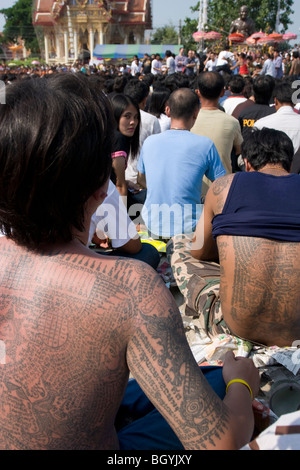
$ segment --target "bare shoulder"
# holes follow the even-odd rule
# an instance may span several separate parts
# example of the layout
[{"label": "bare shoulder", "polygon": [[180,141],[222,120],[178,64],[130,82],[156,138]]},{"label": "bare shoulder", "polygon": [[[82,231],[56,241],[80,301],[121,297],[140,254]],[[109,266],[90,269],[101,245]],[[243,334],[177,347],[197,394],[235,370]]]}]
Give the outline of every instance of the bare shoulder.
[{"label": "bare shoulder", "polygon": [[214,181],[210,188],[209,195],[211,202],[212,208],[215,215],[221,212],[225,203],[227,196],[235,174],[229,174],[223,176],[219,178]]},{"label": "bare shoulder", "polygon": [[212,191],[215,196],[218,196],[225,191],[229,189],[230,186],[235,175],[233,174],[228,174],[216,179],[213,183],[212,186]]}]

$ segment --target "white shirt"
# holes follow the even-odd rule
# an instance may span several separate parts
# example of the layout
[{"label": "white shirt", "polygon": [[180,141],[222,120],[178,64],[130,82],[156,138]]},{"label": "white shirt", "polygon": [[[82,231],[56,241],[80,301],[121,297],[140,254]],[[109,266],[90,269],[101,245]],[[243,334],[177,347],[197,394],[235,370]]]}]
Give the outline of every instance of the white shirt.
[{"label": "white shirt", "polygon": [[135,76],[135,74],[140,72],[142,65],[142,64],[140,61],[137,65],[136,62],[132,62],[131,67],[131,75],[134,76]]},{"label": "white shirt", "polygon": [[283,106],[278,109],[276,113],[270,115],[260,119],[255,122],[255,126],[257,129],[261,129],[265,127],[285,132],[289,136],[293,143],[295,154],[300,147],[300,115],[295,112],[291,106]]},{"label": "white shirt", "polygon": [[[218,56],[217,62],[217,66],[225,65],[224,64],[224,59],[230,59],[234,54],[229,51],[221,51]],[[228,63],[227,60],[226,63]]]},{"label": "white shirt", "polygon": [[266,59],[263,65],[263,67],[260,73],[262,75],[271,75],[269,76],[275,77],[276,73],[275,70],[275,66],[272,60],[270,59]]},{"label": "white shirt", "polygon": [[[214,61],[210,59],[206,64],[205,69],[208,71],[215,71],[216,69],[217,63],[217,59],[214,60],[216,61]],[[228,62],[226,61],[224,61],[224,64]]]},{"label": "white shirt", "polygon": [[171,56],[169,57],[168,57],[166,61],[166,65],[168,70],[168,72],[167,72],[169,75],[175,73],[175,59]]},{"label": "white shirt", "polygon": [[243,96],[229,96],[223,103],[222,105],[225,110],[226,113],[230,115],[232,115],[233,112],[237,105],[247,100],[248,99]]},{"label": "white shirt", "polygon": [[100,239],[105,239],[107,236],[111,241],[112,248],[119,248],[127,243],[131,239],[138,237],[137,231],[135,225],[128,216],[127,209],[124,204],[121,196],[113,183],[109,181],[107,196],[102,204],[98,207],[91,220],[88,245],[90,244],[95,232]]},{"label": "white shirt", "polygon": [[168,115],[162,113],[158,119],[160,124],[161,130],[161,132],[163,132],[170,129],[171,123],[171,118],[167,116]]},{"label": "white shirt", "polygon": [[163,64],[159,61],[155,59],[152,61],[151,68],[151,73],[155,75],[161,73],[160,71],[156,70],[155,71],[155,67],[156,69],[160,69],[161,71],[162,65]]}]

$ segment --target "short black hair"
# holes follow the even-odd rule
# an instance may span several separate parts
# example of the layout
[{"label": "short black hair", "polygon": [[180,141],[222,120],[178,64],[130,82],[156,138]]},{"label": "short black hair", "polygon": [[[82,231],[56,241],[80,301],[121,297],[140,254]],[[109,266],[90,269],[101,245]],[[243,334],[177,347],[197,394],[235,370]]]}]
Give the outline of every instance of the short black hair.
[{"label": "short black hair", "polygon": [[219,98],[225,86],[225,81],[222,75],[218,72],[211,71],[213,72],[201,72],[196,80],[195,86],[199,91],[204,98],[209,99],[215,99]]},{"label": "short black hair", "polygon": [[253,89],[255,101],[255,103],[269,105],[270,102],[272,97],[273,92],[275,85],[275,80],[272,76],[268,75],[263,75],[256,77],[253,82]]},{"label": "short black hair", "polygon": [[232,93],[234,93],[238,94],[242,93],[245,86],[245,81],[243,77],[241,75],[237,74],[238,75],[233,75],[230,79],[228,83],[228,87],[229,86]]},{"label": "short black hair", "polygon": [[138,79],[130,79],[124,88],[124,94],[131,97],[138,105],[143,102],[143,101],[149,94],[150,89],[146,82]]},{"label": "short black hair", "polygon": [[170,114],[171,118],[180,119],[189,119],[195,110],[200,107],[199,99],[195,92],[189,88],[180,88],[172,92],[168,100],[168,104],[170,109]]},{"label": "short black hair", "polygon": [[254,170],[258,171],[266,165],[269,164],[281,164],[285,170],[289,172],[290,170],[294,154],[294,148],[291,140],[286,133],[277,130],[266,128],[259,130],[254,127],[254,128],[247,130],[243,135],[244,140],[242,144],[242,155],[251,165]]},{"label": "short black hair", "polygon": [[292,94],[293,96],[293,90],[290,82],[288,81],[284,81],[277,84],[274,89],[273,96],[281,103],[283,103],[293,105]]},{"label": "short black hair", "polygon": [[83,74],[74,74],[66,71],[43,79],[18,80],[6,88],[6,104],[0,106],[0,230],[9,238],[31,250],[40,250],[46,245],[62,242],[71,242],[74,228],[80,231],[84,229],[84,210],[86,202],[92,194],[106,183],[111,173],[111,160],[113,117],[109,100],[96,84]]}]

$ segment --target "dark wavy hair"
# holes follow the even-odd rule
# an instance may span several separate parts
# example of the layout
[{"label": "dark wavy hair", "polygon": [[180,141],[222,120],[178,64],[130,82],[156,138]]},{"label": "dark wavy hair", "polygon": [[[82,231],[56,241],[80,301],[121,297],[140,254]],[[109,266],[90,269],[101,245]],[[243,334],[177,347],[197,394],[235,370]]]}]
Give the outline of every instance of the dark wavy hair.
[{"label": "dark wavy hair", "polygon": [[135,101],[129,96],[122,93],[113,95],[110,99],[114,116],[116,128],[119,130],[119,122],[121,117],[124,112],[128,107],[128,106],[132,105],[136,108],[139,117],[139,121],[134,134],[131,138],[125,136],[128,141],[130,148],[131,155],[134,159],[138,154],[140,146],[140,122],[141,120],[139,107],[136,101]]},{"label": "dark wavy hair", "polygon": [[31,79],[18,81],[6,89],[6,104],[0,106],[0,229],[7,237],[32,250],[38,250],[49,244],[61,241],[68,242],[72,240],[74,228],[83,231],[85,203],[96,190],[105,184],[111,173],[111,158],[113,118],[109,100],[82,74],[74,74],[66,72],[54,75],[46,79]]},{"label": "dark wavy hair", "polygon": [[269,164],[281,164],[285,170],[289,172],[290,170],[294,154],[294,149],[292,141],[284,132],[268,128],[264,128],[260,130],[254,127],[254,128],[248,130],[243,134],[244,140],[242,144],[242,156],[248,160],[254,170],[258,171],[266,165]]}]

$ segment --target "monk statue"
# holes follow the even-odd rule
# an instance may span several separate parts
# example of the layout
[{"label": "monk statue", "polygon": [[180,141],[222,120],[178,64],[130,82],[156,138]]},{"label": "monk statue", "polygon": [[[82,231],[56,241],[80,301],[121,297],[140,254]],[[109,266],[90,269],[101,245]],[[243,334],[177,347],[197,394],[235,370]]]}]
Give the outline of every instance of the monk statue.
[{"label": "monk statue", "polygon": [[244,35],[246,39],[247,38],[252,35],[255,31],[255,25],[254,21],[250,18],[248,16],[249,11],[247,6],[245,5],[240,8],[240,17],[232,21],[230,29],[230,34],[235,33],[240,33]]}]

